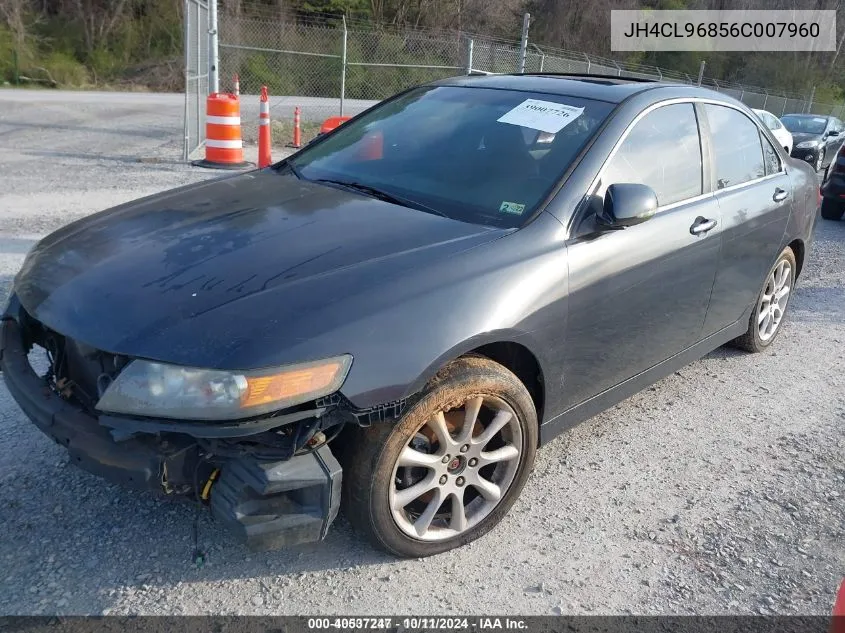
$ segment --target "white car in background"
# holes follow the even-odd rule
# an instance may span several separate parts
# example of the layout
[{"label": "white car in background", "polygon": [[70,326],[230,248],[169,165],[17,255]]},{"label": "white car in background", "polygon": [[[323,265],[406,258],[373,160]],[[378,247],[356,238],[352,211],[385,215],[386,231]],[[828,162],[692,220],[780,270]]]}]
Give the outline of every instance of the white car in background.
[{"label": "white car in background", "polygon": [[772,132],[774,136],[784,148],[789,155],[793,147],[793,141],[792,134],[787,130],[776,116],[767,111],[759,109],[752,109],[760,118],[764,123]]}]

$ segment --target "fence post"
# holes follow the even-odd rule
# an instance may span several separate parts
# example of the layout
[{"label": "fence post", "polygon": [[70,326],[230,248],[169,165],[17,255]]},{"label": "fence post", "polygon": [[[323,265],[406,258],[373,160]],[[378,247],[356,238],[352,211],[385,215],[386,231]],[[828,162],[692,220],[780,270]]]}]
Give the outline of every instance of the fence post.
[{"label": "fence post", "polygon": [[620,76],[621,78],[621,72],[622,72],[621,68],[615,60],[611,60],[616,67],[617,69],[617,76]]},{"label": "fence post", "polygon": [[184,111],[184,135],[183,160],[187,161],[189,157],[189,138],[190,132],[189,128],[190,124],[189,117],[189,100],[190,84],[189,79],[191,70],[189,65],[190,61],[190,29],[191,25],[190,14],[190,0],[184,0],[184,47],[185,69],[185,88]]},{"label": "fence post", "polygon": [[587,54],[583,53],[587,63],[586,73],[584,73],[588,75],[590,74],[591,66],[591,61]]},{"label": "fence post", "polygon": [[816,88],[815,84],[812,88],[811,92],[807,106],[807,113],[811,113],[812,107],[813,102],[816,89]]},{"label": "fence post", "polygon": [[209,93],[219,93],[219,74],[218,69],[219,61],[218,38],[217,0],[208,0],[208,17],[209,21],[208,30],[208,35],[209,39],[208,44],[209,67],[208,69]]},{"label": "fence post", "polygon": [[657,70],[659,78],[659,82],[663,80],[663,76],[660,68],[655,66],[656,71]]},{"label": "fence post", "polygon": [[765,96],[764,97],[764,101],[761,109],[765,110],[767,101],[769,96],[768,91],[764,89]]},{"label": "fence post", "polygon": [[[196,61],[196,83],[197,107],[198,113],[202,107],[200,102],[208,95],[203,95],[201,89],[201,82],[200,78],[203,74],[201,49],[202,45],[202,33],[203,27],[201,17],[200,5],[196,4],[196,14],[197,18],[196,31],[196,49],[195,53]],[[202,127],[205,122],[200,120],[201,116],[196,116],[196,127],[197,139],[202,138]],[[208,80],[208,66],[206,66],[205,73],[206,82]],[[208,21],[209,17],[207,14],[205,28],[208,29]]]},{"label": "fence post", "polygon": [[345,86],[347,67],[347,42],[348,34],[345,14],[343,16],[342,52],[341,63],[341,74],[340,95],[339,112],[340,116],[344,116]]},{"label": "fence post", "polygon": [[519,65],[518,72],[521,74],[525,72],[526,58],[527,54],[528,36],[530,21],[530,13],[526,13],[524,14],[520,49]]},{"label": "fence post", "polygon": [[783,101],[781,115],[782,116],[784,115],[786,107],[786,102],[787,100],[784,96]]},{"label": "fence post", "polygon": [[473,58],[474,40],[470,36],[467,43],[467,53],[466,74],[468,75],[472,74],[473,64]]},{"label": "fence post", "polygon": [[699,72],[697,82],[697,86],[701,86],[702,84],[704,73],[705,68],[706,64],[705,60],[701,60]]}]

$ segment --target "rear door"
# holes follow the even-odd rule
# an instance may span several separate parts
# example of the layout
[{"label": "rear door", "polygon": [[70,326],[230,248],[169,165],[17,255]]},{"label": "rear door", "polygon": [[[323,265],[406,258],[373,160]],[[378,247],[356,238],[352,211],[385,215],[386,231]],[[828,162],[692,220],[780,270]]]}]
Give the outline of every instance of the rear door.
[{"label": "rear door", "polygon": [[709,335],[736,322],[757,298],[765,278],[778,253],[788,221],[793,200],[792,186],[781,157],[767,137],[753,120],[740,110],[726,105],[698,104],[698,109],[708,131],[713,162],[713,183],[722,218],[721,249],[718,271],[703,333]]},{"label": "rear door", "polygon": [[[569,408],[659,363],[697,342],[703,325],[718,262],[720,210],[709,191],[695,109],[692,103],[671,103],[646,112],[632,127],[606,164],[567,244],[569,267],[569,312],[564,354],[563,390]],[[608,186],[615,183],[639,183],[648,185],[657,193],[659,208],[655,216],[642,224],[615,231],[597,231],[593,220]]]},{"label": "rear door", "polygon": [[835,156],[845,137],[843,137],[843,124],[838,118],[831,118],[831,122],[829,125],[829,131],[834,132],[836,134],[826,138],[827,144],[825,164],[830,164],[835,161]]}]

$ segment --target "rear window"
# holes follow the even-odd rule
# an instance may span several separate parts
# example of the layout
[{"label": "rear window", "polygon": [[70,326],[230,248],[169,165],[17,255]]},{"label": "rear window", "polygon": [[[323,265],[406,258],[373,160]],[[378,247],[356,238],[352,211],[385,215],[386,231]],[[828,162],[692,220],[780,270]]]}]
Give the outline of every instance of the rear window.
[{"label": "rear window", "polygon": [[781,118],[782,123],[790,132],[799,134],[803,133],[812,134],[821,134],[825,131],[828,121],[826,117],[788,115]]},{"label": "rear window", "polygon": [[704,104],[711,133],[718,190],[730,187],[763,177],[766,173],[760,136],[757,126],[743,113],[730,107],[708,104]]},{"label": "rear window", "polygon": [[417,88],[370,111],[357,120],[346,124],[321,142],[303,151],[292,163],[302,177],[311,180],[335,180],[366,185],[423,205],[456,220],[507,227],[519,226],[541,204],[613,108],[613,104],[574,97],[496,89],[439,86]]}]

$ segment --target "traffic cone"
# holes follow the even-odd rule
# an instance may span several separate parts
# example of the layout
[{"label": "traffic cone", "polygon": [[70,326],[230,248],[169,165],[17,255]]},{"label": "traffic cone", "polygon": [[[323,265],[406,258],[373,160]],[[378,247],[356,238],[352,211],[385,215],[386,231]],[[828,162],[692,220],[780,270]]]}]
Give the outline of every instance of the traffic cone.
[{"label": "traffic cone", "polygon": [[260,99],[259,118],[258,149],[258,167],[263,168],[268,166],[272,163],[271,152],[271,134],[268,92],[266,86],[262,86]]},{"label": "traffic cone", "polygon": [[207,98],[205,159],[191,162],[195,166],[218,169],[244,169],[254,164],[243,160],[243,144],[241,134],[240,107],[239,97],[232,94],[212,93]]},{"label": "traffic cone", "polygon": [[299,106],[296,106],[294,112],[294,119],[293,142],[287,146],[298,150],[301,146],[301,121],[300,123],[301,115],[301,110]]}]

